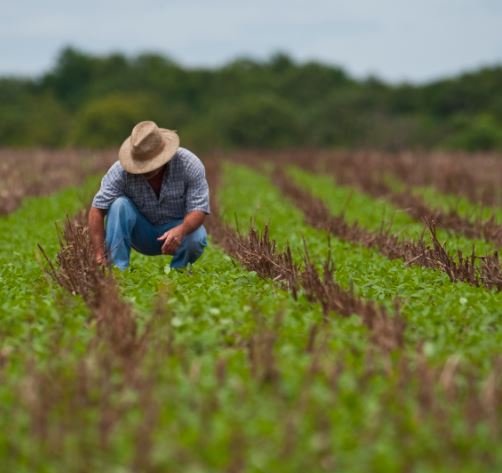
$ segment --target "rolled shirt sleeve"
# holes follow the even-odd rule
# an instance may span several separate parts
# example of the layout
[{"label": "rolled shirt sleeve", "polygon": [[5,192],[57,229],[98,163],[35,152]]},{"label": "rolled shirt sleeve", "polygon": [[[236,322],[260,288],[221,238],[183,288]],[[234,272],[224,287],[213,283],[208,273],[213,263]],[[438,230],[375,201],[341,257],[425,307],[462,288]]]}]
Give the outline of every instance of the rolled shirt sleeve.
[{"label": "rolled shirt sleeve", "polygon": [[204,212],[206,214],[210,214],[209,189],[205,174],[205,168],[201,161],[192,153],[191,163],[187,169],[186,209],[186,213],[188,213],[196,210]]},{"label": "rolled shirt sleeve", "polygon": [[100,188],[94,197],[92,203],[92,207],[107,210],[116,198],[125,195],[126,176],[126,172],[122,167],[118,161],[113,164],[102,179]]}]

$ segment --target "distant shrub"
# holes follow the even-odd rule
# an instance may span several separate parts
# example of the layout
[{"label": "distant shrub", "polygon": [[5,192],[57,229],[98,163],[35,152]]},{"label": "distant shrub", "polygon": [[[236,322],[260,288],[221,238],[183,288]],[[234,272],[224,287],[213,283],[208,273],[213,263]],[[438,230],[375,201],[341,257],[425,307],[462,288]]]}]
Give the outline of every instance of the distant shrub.
[{"label": "distant shrub", "polygon": [[155,111],[158,107],[153,98],[147,95],[139,94],[135,95],[117,94],[111,94],[104,97],[90,101],[77,115],[69,139],[69,143],[78,147],[95,148],[120,145],[125,138],[130,134],[131,130],[138,121],[154,119]]},{"label": "distant shrub", "polygon": [[475,151],[480,150],[485,151],[489,150],[502,149],[502,124],[491,115],[487,114],[481,114],[473,117],[458,117],[454,122],[456,130],[444,141],[446,146],[453,149],[464,149],[470,151]]},{"label": "distant shrub", "polygon": [[296,145],[299,141],[300,123],[296,110],[286,101],[273,95],[250,95],[238,99],[234,103],[223,106],[216,115],[217,125],[221,134],[225,137],[228,144],[238,147],[276,147]]}]

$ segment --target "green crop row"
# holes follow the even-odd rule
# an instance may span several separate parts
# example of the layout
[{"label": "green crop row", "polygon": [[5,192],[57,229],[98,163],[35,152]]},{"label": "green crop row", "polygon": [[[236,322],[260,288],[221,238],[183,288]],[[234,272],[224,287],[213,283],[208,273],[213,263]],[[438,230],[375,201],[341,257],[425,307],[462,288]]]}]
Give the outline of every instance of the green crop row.
[{"label": "green crop row", "polygon": [[[125,298],[134,305],[139,320],[145,322],[150,318],[160,292],[168,294],[166,309],[171,312],[170,324],[176,333],[176,343],[185,349],[183,360],[167,360],[155,375],[160,379],[155,395],[167,399],[159,429],[168,433],[173,414],[180,426],[186,424],[178,442],[165,452],[159,439],[157,462],[169,464],[174,461],[168,457],[184,446],[199,449],[207,443],[202,452],[187,463],[207,462],[209,472],[213,463],[216,472],[232,453],[224,446],[225,436],[231,437],[235,424],[234,415],[253,416],[259,399],[258,395],[239,412],[239,398],[230,409],[215,413],[215,423],[223,422],[223,439],[217,435],[207,438],[199,417],[192,418],[191,404],[196,400],[182,394],[200,386],[192,386],[192,380],[182,369],[185,364],[202,367],[207,389],[195,396],[211,400],[215,393],[214,365],[228,349],[231,356],[242,357],[232,347],[252,337],[259,318],[272,319],[278,312],[284,316],[280,335],[284,342],[284,363],[287,367],[293,358],[299,368],[305,365],[305,353],[310,327],[322,319],[319,306],[308,303],[303,297],[296,301],[287,292],[241,268],[215,246],[210,245],[203,258],[192,270],[184,272],[168,271],[168,258],[149,258],[133,253],[131,268],[124,273],[116,272]],[[51,257],[55,255],[57,243],[54,221],[60,221],[65,214],[72,214],[83,204],[74,188],[45,198],[27,199],[20,210],[0,220],[4,230],[16,236],[2,250],[2,315],[0,327],[3,336],[1,350],[8,361],[3,372],[4,383],[0,390],[5,422],[0,447],[2,460],[11,459],[8,470],[51,471],[51,463],[77,470],[77,462],[82,460],[79,444],[81,437],[96,448],[99,437],[96,406],[89,406],[81,422],[69,436],[61,457],[57,460],[29,434],[30,419],[19,404],[17,388],[26,382],[26,363],[33,359],[43,372],[53,373],[53,382],[70,384],[60,388],[70,390],[79,368],[79,358],[85,355],[87,344],[96,331],[89,319],[89,312],[79,297],[66,294],[44,276],[36,246],[39,242]],[[334,352],[363,353],[367,340],[365,327],[356,319],[335,319],[332,328],[335,342],[332,347]],[[116,467],[131,460],[125,452],[131,450],[137,424],[126,416],[107,455],[98,455],[91,466],[97,468],[116,463]],[[62,398],[57,410],[47,413],[56,426],[63,422],[62,415],[73,415],[67,411],[69,400]],[[277,400],[273,397],[261,412],[263,423]],[[248,376],[245,363],[236,365],[237,379]],[[260,426],[250,424],[250,435],[258,435]],[[137,405],[131,416],[140,415],[144,406]],[[86,185],[86,192],[95,187],[96,179]],[[272,459],[273,455],[264,453],[262,457]],[[185,405],[181,410],[174,400]],[[352,337],[340,336],[349,331]]]},{"label": "green crop row", "polygon": [[[405,211],[397,207],[384,198],[374,198],[363,192],[353,187],[338,185],[332,177],[323,175],[316,175],[291,166],[288,170],[291,177],[295,182],[309,190],[313,195],[325,201],[332,212],[336,215],[343,213],[346,220],[351,223],[357,223],[366,228],[373,231],[378,231],[383,228],[387,228],[394,234],[404,239],[418,240],[423,233],[426,242],[431,242],[430,234],[425,228],[423,223],[414,219]],[[486,241],[469,239],[456,233],[438,228],[437,233],[438,239],[442,242],[447,242],[447,247],[452,251],[460,250],[465,254],[471,254],[474,247],[479,255],[491,253],[495,250],[493,245]]]},{"label": "green crop row", "polygon": [[[423,233],[427,242],[431,241],[430,234],[425,228],[423,223],[414,219],[406,212],[383,198],[376,199],[355,188],[351,187],[338,185],[332,177],[313,174],[296,167],[290,166],[288,170],[290,175],[296,183],[307,189],[315,196],[325,201],[334,215],[343,214],[346,220],[351,223],[357,223],[366,228],[373,231],[378,231],[383,228],[388,228],[394,234],[404,239],[418,240]],[[454,232],[437,228],[437,236],[441,242],[447,242],[448,248],[452,251],[460,250],[465,254],[471,254],[474,247],[476,250],[476,254],[482,255],[492,253],[495,249],[494,245],[486,241],[470,239]]]},{"label": "green crop row", "polygon": [[[456,194],[449,194],[442,192],[436,188],[431,186],[418,186],[411,189],[414,194],[422,198],[431,208],[440,210],[444,212],[454,211],[467,220],[477,218],[484,221],[493,217],[496,223],[502,225],[502,208],[495,206],[486,206],[479,202],[477,203],[462,195]],[[388,174],[385,177],[386,184],[392,189],[397,192],[402,192],[407,190],[407,186],[394,175]]]},{"label": "green crop row", "polygon": [[498,207],[489,207],[474,203],[465,197],[457,195],[447,194],[442,193],[434,188],[430,187],[418,187],[413,189],[416,194],[421,196],[432,207],[441,209],[445,211],[454,210],[463,217],[468,218],[478,217],[483,220],[487,220],[493,216],[496,222],[502,226],[502,208]]},{"label": "green crop row", "polygon": [[70,297],[58,288],[48,284],[47,278],[43,271],[43,259],[37,245],[41,245],[51,258],[56,254],[58,247],[56,224],[61,227],[66,216],[71,216],[80,208],[88,203],[90,192],[97,186],[98,178],[91,178],[78,189],[67,189],[51,196],[36,198],[31,197],[25,198],[20,208],[15,212],[0,219],[0,232],[3,236],[0,249],[0,334],[4,349],[9,351],[28,343],[32,349],[43,354],[47,349],[51,334],[49,329],[55,326],[64,326],[66,334],[74,335],[80,331],[87,317],[87,310],[79,299]]},{"label": "green crop row", "polygon": [[[314,260],[322,264],[328,252],[332,252],[337,269],[336,276],[339,283],[348,288],[352,282],[357,293],[366,298],[381,302],[391,309],[395,300],[399,298],[402,312],[408,322],[407,338],[411,345],[425,339],[429,351],[442,359],[449,355],[459,354],[470,360],[486,365],[494,354],[498,353],[502,338],[500,328],[502,313],[502,294],[461,283],[451,283],[445,273],[419,267],[405,267],[401,260],[390,261],[374,250],[342,241],[306,225],[300,212],[286,201],[266,176],[241,166],[227,165],[220,197],[222,212],[229,224],[235,223],[236,216],[243,225],[253,219],[260,228],[269,223],[272,236],[283,246],[289,242],[297,256],[301,257],[304,239]],[[315,192],[327,189],[326,202],[329,206],[333,199],[332,186],[323,186],[324,180],[320,179]],[[368,208],[363,205],[360,209],[363,222]],[[358,207],[354,206],[351,215],[357,220]]]},{"label": "green crop row", "polygon": [[[433,410],[422,403],[423,381],[413,370],[415,341],[425,340],[425,361],[441,366],[450,354],[463,354],[462,364],[479,371],[476,383],[482,391],[487,368],[498,337],[484,315],[501,301],[496,294],[452,283],[436,272],[403,267],[371,251],[331,239],[339,280],[347,286],[352,278],[359,293],[389,305],[396,295],[403,299],[403,313],[408,320],[407,345],[402,353],[383,354],[371,348],[367,330],[360,318],[331,315],[325,324],[319,306],[308,302],[302,294],[297,301],[274,284],[237,265],[211,241],[202,258],[185,272],[168,271],[168,257],[147,257],[133,253],[131,267],[125,272],[114,271],[124,298],[132,304],[141,330],[158,307],[159,321],[151,335],[145,357],[137,361],[138,380],[132,384],[120,363],[101,356],[91,342],[97,333],[91,315],[78,296],[68,295],[45,277],[37,260],[36,243],[41,243],[52,258],[58,247],[53,223],[82,206],[77,191],[68,190],[46,198],[27,200],[20,210],[0,220],[3,234],[16,235],[0,250],[2,286],[0,389],[0,471],[32,472],[72,471],[181,471],[190,473],[232,471],[266,472],[377,471],[494,471],[502,462],[497,439],[488,423],[467,420],[468,391],[460,376],[454,403],[439,385],[431,388]],[[228,224],[238,220],[244,231],[253,217],[259,226],[270,221],[272,234],[283,245],[290,241],[299,260],[304,236],[314,258],[321,263],[327,252],[327,235],[305,226],[299,213],[285,202],[267,178],[242,167],[228,167],[219,200]],[[313,325],[319,326],[318,348],[307,351]],[[410,377],[403,376],[402,361],[411,358]],[[480,327],[471,326],[476,306],[480,308]],[[435,313],[451,303],[455,313]],[[90,193],[98,182],[92,179],[85,187]],[[420,297],[428,296],[430,314]],[[411,295],[423,285],[418,299]]]}]

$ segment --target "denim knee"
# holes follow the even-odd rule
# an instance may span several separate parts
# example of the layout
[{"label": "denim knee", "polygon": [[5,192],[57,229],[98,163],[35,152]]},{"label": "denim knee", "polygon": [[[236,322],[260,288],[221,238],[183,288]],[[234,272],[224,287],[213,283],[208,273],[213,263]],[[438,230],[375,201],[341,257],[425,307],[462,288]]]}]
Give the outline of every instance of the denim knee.
[{"label": "denim knee", "polygon": [[133,202],[128,197],[122,196],[115,199],[108,210],[106,218],[106,230],[107,238],[111,237],[110,235],[113,231],[114,235],[118,231],[124,237],[130,240],[130,233],[136,223],[137,217],[137,210]]}]

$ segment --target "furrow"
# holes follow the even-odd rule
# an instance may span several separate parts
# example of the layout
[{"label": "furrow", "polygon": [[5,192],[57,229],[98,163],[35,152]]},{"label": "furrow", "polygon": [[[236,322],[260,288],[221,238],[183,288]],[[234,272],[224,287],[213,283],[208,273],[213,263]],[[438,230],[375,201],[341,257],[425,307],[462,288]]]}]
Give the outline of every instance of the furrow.
[{"label": "furrow", "polygon": [[[60,234],[59,254],[54,261],[50,237],[42,239],[49,255],[49,273],[70,293],[80,293],[90,309],[78,318],[70,304],[82,301],[58,290],[37,292],[47,282],[27,271],[33,263],[34,232],[54,233],[50,223],[70,208],[72,213],[78,209],[76,196],[47,214],[34,207],[30,214],[5,216],[6,247],[2,252],[2,288],[12,284],[21,299],[26,288],[40,305],[22,304],[34,329],[15,353],[0,345],[0,418],[3,471],[186,471],[365,471],[372,467],[388,470],[459,471],[498,471],[500,467],[501,385],[502,365],[496,345],[500,294],[460,284],[451,285],[443,274],[414,267],[401,270],[399,265],[363,247],[330,240],[334,258],[327,257],[326,234],[305,224],[293,205],[284,211],[285,203],[264,176],[241,172],[235,167],[230,181],[216,190],[220,170],[208,169],[213,201],[213,215],[206,221],[212,240],[226,241],[251,269],[265,272],[265,280],[233,263],[216,245],[209,245],[200,261],[184,272],[165,270],[166,258],[134,254],[130,269],[115,276],[123,289],[123,300],[111,275],[95,265],[83,213],[68,221]],[[338,263],[336,277],[352,272],[357,290],[369,298],[384,294],[388,301],[403,294],[408,301],[407,345],[401,346],[401,333],[367,309],[367,304],[334,282],[334,260]],[[242,235],[229,225],[234,210],[245,220],[254,215],[259,223],[269,218],[270,228]],[[147,330],[141,328],[141,312],[147,299],[153,300],[161,289],[155,310],[147,303]],[[40,329],[41,308],[49,304],[58,310]],[[297,288],[297,300],[272,282],[274,278],[285,287]],[[326,316],[329,311],[344,314],[358,313],[369,318]],[[43,355],[39,350],[40,338],[52,336]],[[455,303],[462,296],[461,313],[455,315]],[[466,344],[479,358],[472,364]],[[372,282],[379,286],[378,292],[367,292]],[[302,237],[311,251],[302,254]],[[6,291],[2,304],[15,295]],[[12,315],[2,312],[2,324]],[[127,299],[136,300],[133,312]],[[53,206],[47,198],[41,208]],[[305,293],[318,303],[308,303]],[[320,305],[327,312],[323,322]],[[375,343],[367,343],[367,331]],[[406,282],[412,288],[397,288]]]},{"label": "furrow", "polygon": [[131,306],[121,298],[119,288],[111,271],[96,262],[88,230],[86,212],[82,210],[72,218],[67,218],[62,232],[59,236],[60,248],[55,263],[49,259],[41,246],[39,248],[43,255],[47,264],[46,270],[55,282],[71,293],[81,295],[97,324],[97,334],[100,339],[105,341],[118,356],[135,363],[135,359],[138,354],[144,352],[146,340],[146,336],[139,336],[137,324]]},{"label": "furrow", "polygon": [[212,216],[207,226],[208,230],[218,244],[222,246],[226,252],[247,268],[258,273],[260,276],[278,281],[296,297],[299,291],[303,290],[311,301],[320,303],[326,316],[333,311],[345,316],[356,314],[360,316],[371,331],[373,341],[382,348],[389,350],[402,346],[404,338],[405,323],[398,313],[391,315],[382,307],[370,302],[364,301],[355,295],[353,290],[345,290],[335,280],[335,268],[330,255],[326,258],[322,275],[317,269],[310,256],[307,248],[304,249],[304,265],[303,269],[294,263],[290,247],[287,244],[285,251],[279,251],[275,241],[271,240],[266,226],[261,234],[252,226],[246,234],[242,235],[224,223],[219,214],[216,196],[219,183],[219,165],[215,160],[207,169],[208,178],[212,189],[211,202]]},{"label": "furrow", "polygon": [[[395,193],[385,181],[385,174],[397,174],[400,179],[409,184],[420,182],[424,184],[422,179],[416,179],[411,176],[417,173],[427,164],[418,162],[416,168],[407,167],[401,168],[399,161],[394,162],[389,156],[382,160],[368,158],[368,162],[363,162],[355,156],[348,155],[343,157],[325,158],[321,162],[340,185],[354,186],[374,197],[384,198],[405,211],[413,218],[417,220],[427,219],[435,222],[437,226],[464,235],[469,238],[483,239],[494,244],[498,248],[502,247],[502,227],[493,216],[488,219],[482,219],[478,217],[468,218],[462,216],[453,209],[447,211],[430,207],[422,198],[408,190]],[[308,159],[303,155],[299,155],[292,161],[310,172],[319,172],[319,161]],[[475,184],[462,180],[466,186]],[[427,174],[431,179],[426,182],[434,181],[432,174]],[[452,180],[457,177],[457,171],[453,175]],[[397,171],[395,169],[407,169],[405,171]],[[404,178],[410,174],[410,179]]]},{"label": "furrow", "polygon": [[377,176],[379,182],[385,182],[386,177],[391,176],[410,187],[432,186],[443,193],[454,195],[464,196],[473,203],[481,203],[488,206],[502,206],[502,161],[499,155],[433,152],[414,152],[404,151],[395,153],[374,151],[341,151],[310,149],[279,150],[241,151],[230,156],[232,160],[236,159],[245,164],[252,164],[258,161],[269,161],[285,165],[294,164],[307,169],[334,170],[343,182],[353,182],[368,176]]},{"label": "furrow", "polygon": [[[73,365],[70,381],[60,369],[47,369],[34,363],[30,365],[27,374],[33,392],[31,401],[26,403],[33,422],[34,435],[42,439],[54,428],[46,412],[58,409],[58,405],[68,403],[77,411],[90,409],[97,400],[99,419],[97,423],[100,446],[104,450],[111,444],[114,431],[129,408],[128,396],[133,395],[143,415],[137,427],[140,437],[133,451],[132,464],[140,470],[149,462],[148,455],[152,447],[152,433],[160,406],[153,394],[161,357],[155,356],[156,362],[150,364],[145,356],[156,349],[160,354],[166,351],[153,336],[161,327],[160,320],[166,316],[165,301],[151,315],[145,327],[140,332],[132,306],[122,298],[118,285],[110,269],[97,264],[88,231],[86,212],[82,210],[72,218],[67,218],[59,238],[60,249],[54,262],[39,245],[46,262],[46,271],[54,281],[73,295],[80,295],[89,309],[92,323],[96,325],[96,331],[88,343],[84,357]],[[57,427],[63,431],[72,430],[72,422],[66,424],[64,420]],[[77,415],[77,429],[88,423]],[[49,444],[56,445],[61,441],[59,436],[49,439]],[[59,353],[57,344],[52,355],[64,358],[65,352]],[[64,392],[65,387],[71,391],[70,399]]]},{"label": "furrow", "polygon": [[423,217],[432,237],[433,246],[425,243],[422,236],[418,241],[399,238],[383,228],[378,231],[372,231],[362,227],[357,223],[347,223],[342,213],[334,216],[322,201],[297,185],[277,166],[273,174],[274,181],[278,187],[303,213],[307,223],[317,228],[328,231],[340,239],[376,249],[385,256],[391,259],[403,259],[406,265],[419,265],[423,267],[440,270],[446,273],[451,281],[459,281],[466,282],[475,286],[483,286],[489,289],[502,290],[502,270],[497,253],[487,256],[480,257],[475,255],[465,256],[458,250],[456,257],[449,253],[436,237],[436,221]]},{"label": "furrow", "polygon": [[374,248],[348,242],[331,236],[331,245],[326,244],[331,235],[325,230],[320,230],[306,224],[303,213],[280,194],[267,175],[243,166],[227,164],[224,170],[224,183],[219,192],[220,209],[225,222],[231,226],[237,212],[241,221],[254,220],[258,228],[263,229],[266,224],[270,226],[270,235],[283,250],[290,243],[295,261],[301,265],[302,239],[306,241],[316,266],[320,269],[330,251],[336,266],[336,281],[347,290],[353,284],[357,295],[367,300],[380,301],[390,309],[395,299],[400,299],[401,312],[407,321],[406,340],[432,339],[437,353],[450,354],[458,351],[469,358],[479,360],[499,344],[498,322],[502,314],[500,307],[501,291],[491,291],[462,282],[452,283],[444,272],[432,271],[417,265],[404,266],[400,260],[387,258]]},{"label": "furrow", "polygon": [[[412,217],[418,220],[423,219],[434,220],[438,226],[455,232],[464,235],[469,238],[479,238],[492,243],[498,248],[502,248],[502,225],[498,224],[493,216],[487,220],[483,220],[478,218],[472,219],[465,218],[455,211],[451,209],[446,211],[431,207],[425,203],[421,197],[413,194],[409,191],[396,193],[392,192],[388,189],[386,194],[372,193],[374,196],[386,198],[396,205],[405,210]],[[364,190],[369,191],[366,187]]]}]

